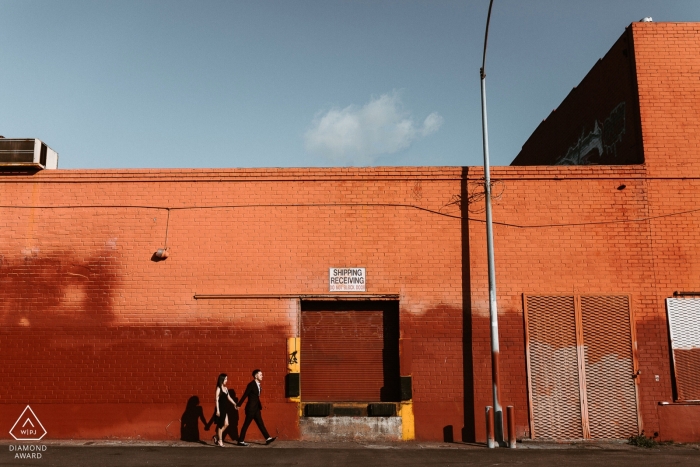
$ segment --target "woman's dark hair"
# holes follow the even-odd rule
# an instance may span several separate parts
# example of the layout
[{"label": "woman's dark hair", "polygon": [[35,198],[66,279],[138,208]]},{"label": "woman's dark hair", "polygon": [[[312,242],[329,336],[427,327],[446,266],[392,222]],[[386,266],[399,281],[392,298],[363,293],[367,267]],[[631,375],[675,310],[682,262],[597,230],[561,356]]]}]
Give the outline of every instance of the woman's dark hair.
[{"label": "woman's dark hair", "polygon": [[221,388],[222,385],[224,381],[227,377],[227,374],[223,373],[221,373],[218,377],[217,384],[217,388]]},{"label": "woman's dark hair", "polygon": [[260,369],[256,369],[254,370],[253,370],[252,374],[253,378],[255,378],[257,374],[261,372],[261,370]]}]

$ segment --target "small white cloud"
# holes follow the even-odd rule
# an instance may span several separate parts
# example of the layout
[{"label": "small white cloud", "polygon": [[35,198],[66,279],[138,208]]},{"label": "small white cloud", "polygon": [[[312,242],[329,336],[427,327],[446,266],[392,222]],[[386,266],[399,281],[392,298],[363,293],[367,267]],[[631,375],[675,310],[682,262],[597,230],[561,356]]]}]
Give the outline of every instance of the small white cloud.
[{"label": "small white cloud", "polygon": [[436,112],[433,112],[426,118],[423,124],[422,133],[423,136],[428,136],[438,131],[445,119]]},{"label": "small white cloud", "polygon": [[334,161],[354,165],[371,165],[379,155],[395,153],[408,147],[418,139],[435,133],[445,120],[436,111],[427,116],[422,125],[416,124],[409,113],[403,110],[399,94],[395,92],[374,98],[362,107],[352,105],[342,109],[335,108],[318,114],[314,119],[310,128],[305,134],[305,144],[308,151],[326,156]]}]

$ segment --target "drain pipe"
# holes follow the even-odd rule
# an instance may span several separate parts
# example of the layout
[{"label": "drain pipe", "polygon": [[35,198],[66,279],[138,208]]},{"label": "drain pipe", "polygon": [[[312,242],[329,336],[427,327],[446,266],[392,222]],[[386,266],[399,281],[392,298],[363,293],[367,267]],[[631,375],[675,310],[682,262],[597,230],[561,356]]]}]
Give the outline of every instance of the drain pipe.
[{"label": "drain pipe", "polygon": [[484,165],[484,185],[486,220],[488,267],[490,327],[492,363],[493,409],[495,443],[489,443],[489,447],[502,444],[504,440],[503,421],[503,412],[499,397],[499,344],[495,268],[491,198],[490,166],[489,157],[486,101],[485,78],[485,67],[488,33],[493,0],[490,0],[486,25],[482,65],[480,70],[481,86],[482,129],[483,139]]}]

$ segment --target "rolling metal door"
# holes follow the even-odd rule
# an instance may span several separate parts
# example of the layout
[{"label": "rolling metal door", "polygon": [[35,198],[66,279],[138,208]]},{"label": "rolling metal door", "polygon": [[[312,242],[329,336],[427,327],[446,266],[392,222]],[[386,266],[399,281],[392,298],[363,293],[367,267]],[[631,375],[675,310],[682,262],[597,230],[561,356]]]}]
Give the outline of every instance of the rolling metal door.
[{"label": "rolling metal door", "polygon": [[667,310],[673,358],[677,396],[678,400],[692,401],[700,400],[700,299],[669,299],[667,301]]},{"label": "rolling metal door", "polygon": [[582,423],[575,318],[575,304],[573,296],[526,296],[525,304],[526,308],[527,331],[529,339],[529,363],[531,406],[531,431],[533,437],[548,439],[579,439],[584,437]]},{"label": "rolling metal door", "polygon": [[634,375],[633,346],[631,333],[629,300],[627,296],[582,296],[580,300],[584,347],[585,379],[590,435],[592,439],[616,439],[627,438],[639,433]]},{"label": "rolling metal door", "polygon": [[381,389],[384,385],[383,350],[384,346],[383,311],[302,311],[301,347],[301,396],[304,401],[359,401],[381,401]]},{"label": "rolling metal door", "polygon": [[540,439],[625,438],[639,433],[636,385],[633,377],[636,364],[633,344],[635,339],[628,296],[526,296],[524,300],[529,394],[530,398],[531,436]]}]

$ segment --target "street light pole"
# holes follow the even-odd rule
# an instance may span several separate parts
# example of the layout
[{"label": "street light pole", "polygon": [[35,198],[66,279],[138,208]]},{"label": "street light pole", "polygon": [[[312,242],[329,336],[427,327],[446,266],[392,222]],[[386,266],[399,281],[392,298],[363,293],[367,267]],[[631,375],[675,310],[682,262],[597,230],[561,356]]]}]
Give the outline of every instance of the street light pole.
[{"label": "street light pole", "polygon": [[487,242],[490,327],[492,364],[492,380],[495,438],[496,443],[500,444],[504,441],[503,432],[503,412],[499,396],[500,383],[499,378],[499,346],[498,323],[496,289],[495,268],[491,199],[490,165],[489,158],[486,98],[485,81],[485,66],[489,26],[493,0],[490,0],[487,19],[484,43],[483,59],[480,71],[481,85],[482,130],[483,138],[484,166],[484,184]]}]

